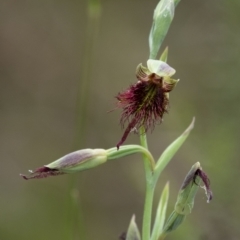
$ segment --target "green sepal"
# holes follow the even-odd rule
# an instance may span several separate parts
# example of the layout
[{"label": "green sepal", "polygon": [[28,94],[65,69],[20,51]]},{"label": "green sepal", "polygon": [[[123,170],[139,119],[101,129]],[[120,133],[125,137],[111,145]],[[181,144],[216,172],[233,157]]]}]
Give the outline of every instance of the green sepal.
[{"label": "green sepal", "polygon": [[149,68],[144,67],[142,64],[142,63],[138,65],[136,69],[136,75],[137,79],[141,80],[142,81],[147,81],[149,80],[148,76],[152,73],[147,69]]},{"label": "green sepal", "polygon": [[139,231],[137,225],[135,221],[135,215],[133,215],[132,219],[131,219],[127,233],[126,240],[141,240],[140,232]]},{"label": "green sepal", "polygon": [[179,79],[175,80],[177,79],[173,79],[169,77],[165,77],[163,80],[163,83],[162,88],[163,88],[165,92],[169,92],[173,90],[173,89],[179,81]]}]

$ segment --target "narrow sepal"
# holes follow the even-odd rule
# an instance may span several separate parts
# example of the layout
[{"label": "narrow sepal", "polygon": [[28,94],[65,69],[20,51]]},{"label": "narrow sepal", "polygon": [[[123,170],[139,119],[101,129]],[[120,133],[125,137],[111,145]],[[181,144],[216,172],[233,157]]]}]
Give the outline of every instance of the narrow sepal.
[{"label": "narrow sepal", "polygon": [[148,75],[149,75],[151,74],[149,70],[141,64],[139,64],[136,69],[136,75],[137,79],[143,81],[147,81],[149,80]]},{"label": "narrow sepal", "polygon": [[168,48],[167,46],[161,55],[159,60],[164,61],[162,62],[167,62],[168,56]]},{"label": "narrow sepal", "polygon": [[179,79],[177,80],[173,79],[169,77],[165,77],[163,81],[162,87],[165,92],[169,92],[173,90],[173,89],[179,81]]}]

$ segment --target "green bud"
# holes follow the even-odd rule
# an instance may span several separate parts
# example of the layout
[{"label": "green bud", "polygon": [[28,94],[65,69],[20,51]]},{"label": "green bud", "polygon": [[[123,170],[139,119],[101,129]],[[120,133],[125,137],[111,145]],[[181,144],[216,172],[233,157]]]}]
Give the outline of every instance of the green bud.
[{"label": "green bud", "polygon": [[175,205],[175,210],[177,213],[186,215],[191,213],[192,210],[194,205],[194,199],[199,188],[200,182],[201,184],[201,179],[199,176],[195,175],[197,170],[200,169],[200,164],[198,161],[197,163],[193,165],[191,169],[186,176],[178,195],[176,204]]},{"label": "green bud", "polygon": [[164,227],[164,229],[162,235],[163,236],[164,236],[168,233],[174,230],[182,223],[185,218],[186,215],[190,214],[193,208],[194,204],[194,200],[201,183],[205,184],[204,185],[203,188],[205,189],[208,201],[209,202],[212,198],[212,192],[210,189],[210,183],[208,178],[206,174],[203,172],[199,162],[196,162],[192,167],[186,176],[184,180],[180,190],[178,194],[177,201],[175,205],[175,209],[174,210],[168,219]]},{"label": "green bud", "polygon": [[30,171],[30,175],[28,176],[20,174],[24,179],[29,180],[27,179],[44,178],[50,176],[54,176],[67,173],[74,173],[74,172],[86,170],[97,166],[106,162],[107,160],[107,151],[103,149],[82,149],[84,150],[79,150],[68,154],[49,164],[39,168],[34,171]]},{"label": "green bud", "polygon": [[164,39],[167,33],[171,23],[174,16],[175,5],[174,4],[174,0],[161,0],[155,9],[153,18],[153,22],[149,37],[150,55],[150,59],[156,59],[157,54]]}]

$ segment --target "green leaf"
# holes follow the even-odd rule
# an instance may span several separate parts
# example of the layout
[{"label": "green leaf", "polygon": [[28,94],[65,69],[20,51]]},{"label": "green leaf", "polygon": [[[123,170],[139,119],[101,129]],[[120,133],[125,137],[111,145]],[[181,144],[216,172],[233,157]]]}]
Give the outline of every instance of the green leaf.
[{"label": "green leaf", "polygon": [[130,223],[127,233],[126,240],[141,240],[141,237],[137,226],[135,220],[135,215],[133,215],[133,216]]},{"label": "green leaf", "polygon": [[167,183],[164,188],[161,195],[159,203],[157,209],[155,220],[152,233],[151,240],[158,240],[159,237],[162,232],[166,216],[167,204],[168,204],[169,192],[169,183]]},{"label": "green leaf", "polygon": [[162,154],[156,164],[155,173],[156,180],[158,178],[160,174],[176,153],[182,145],[189,135],[194,126],[195,119],[194,117],[191,123],[188,128],[184,131],[182,135],[176,139],[173,143],[168,146]]}]

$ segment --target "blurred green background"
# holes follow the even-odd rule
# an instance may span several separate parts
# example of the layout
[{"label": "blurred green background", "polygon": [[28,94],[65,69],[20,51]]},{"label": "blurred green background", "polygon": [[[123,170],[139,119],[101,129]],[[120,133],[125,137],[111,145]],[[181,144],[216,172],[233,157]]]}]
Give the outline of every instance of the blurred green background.
[{"label": "blurred green background", "polygon": [[[1,0],[0,5],[0,144],[1,167],[0,172],[0,240],[27,239],[62,240],[69,239],[94,240],[115,240],[127,228],[133,212],[140,228],[144,198],[144,176],[143,165],[140,154],[114,161],[97,168],[71,176],[67,175],[40,180],[24,181],[18,175],[46,164],[72,151],[82,148],[109,148],[115,146],[123,132],[119,124],[120,110],[107,113],[116,106],[114,96],[135,81],[135,68],[141,61],[144,65],[148,57],[148,35],[151,27],[153,10],[158,1],[136,0],[101,0],[101,12],[90,20],[88,12],[88,1],[44,0],[40,1],[26,0]],[[240,53],[240,2],[219,0],[182,0],[178,6],[173,23],[162,47],[169,45],[169,64],[177,70],[175,77],[181,80],[172,93],[170,114],[166,115],[162,125],[156,127],[154,132],[148,134],[150,150],[156,158],[189,124],[193,116],[197,117],[195,128],[186,142],[161,176],[155,198],[155,208],[162,189],[166,181],[170,180],[170,200],[168,213],[172,211],[179,188],[186,173],[195,162],[200,161],[203,168],[210,176],[214,199],[208,205],[203,191],[199,191],[193,212],[176,232],[167,237],[173,240],[217,240],[222,239],[235,240],[240,239],[239,219],[240,211],[239,201],[240,139],[239,123],[240,119],[240,83],[239,79]],[[77,113],[77,109],[83,93],[86,93],[87,100],[84,111]],[[138,143],[138,135],[131,134],[126,143]],[[70,191],[73,180],[78,188],[74,192]],[[75,196],[80,208],[75,207],[71,196]],[[83,79],[87,79],[88,91],[84,89]],[[83,130],[78,126],[81,121],[84,125]],[[81,237],[77,236],[78,229],[81,233]],[[86,68],[91,69],[87,75]]]}]

